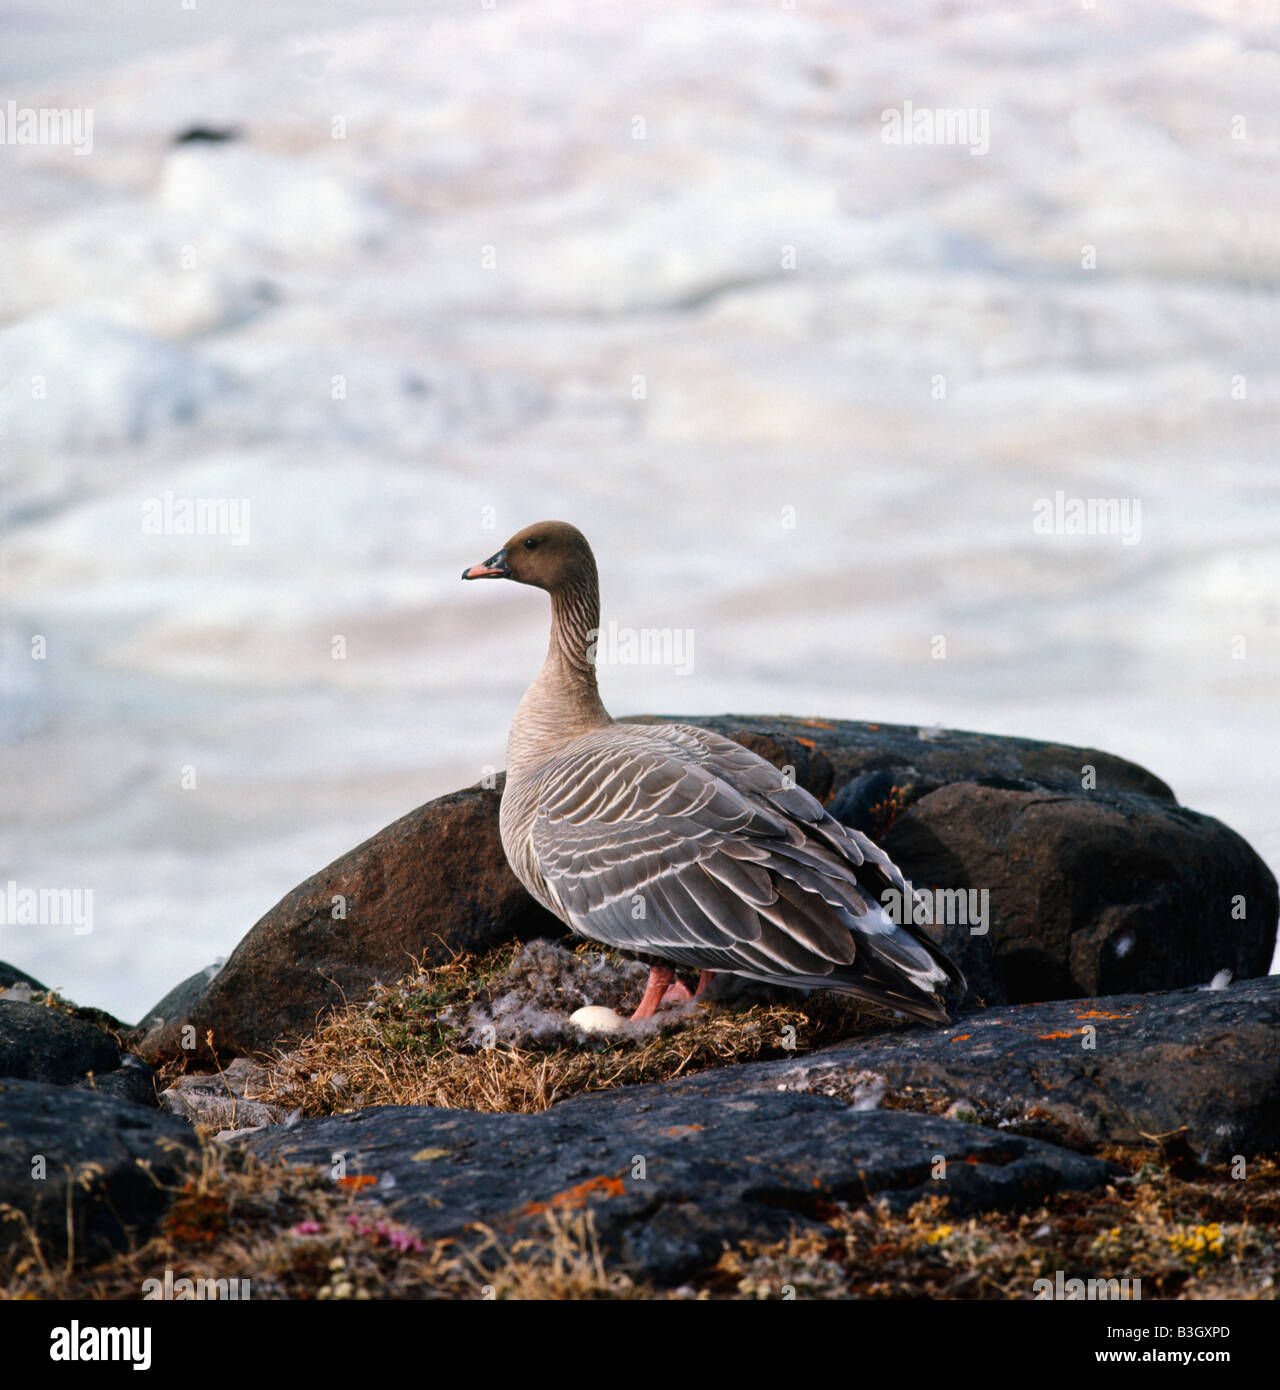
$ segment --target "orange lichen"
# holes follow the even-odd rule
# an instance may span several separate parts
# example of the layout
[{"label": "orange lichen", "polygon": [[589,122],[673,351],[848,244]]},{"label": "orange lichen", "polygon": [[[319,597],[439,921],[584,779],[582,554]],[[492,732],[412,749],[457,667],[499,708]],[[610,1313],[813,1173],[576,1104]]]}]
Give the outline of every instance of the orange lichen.
[{"label": "orange lichen", "polygon": [[198,1245],[215,1243],[222,1235],[227,1225],[228,1213],[225,1201],[221,1196],[199,1191],[193,1179],[185,1184],[183,1192],[165,1218],[164,1229],[166,1236],[176,1244]]},{"label": "orange lichen", "polygon": [[1035,1036],[1043,1040],[1074,1038],[1079,1036],[1078,1032],[1074,1030],[1068,1030],[1064,1031],[1056,1031]]},{"label": "orange lichen", "polygon": [[968,1034],[963,1035],[957,1035],[950,1040],[953,1042],[957,1042],[971,1039],[972,1035]]},{"label": "orange lichen", "polygon": [[570,1210],[584,1207],[593,1195],[611,1197],[624,1195],[626,1188],[621,1176],[598,1175],[560,1193],[554,1194],[548,1203],[530,1202],[522,1209],[525,1216],[541,1215],[550,1210]]},{"label": "orange lichen", "polygon": [[350,1189],[360,1189],[377,1184],[377,1177],[370,1175],[354,1175],[338,1179],[338,1186]]}]

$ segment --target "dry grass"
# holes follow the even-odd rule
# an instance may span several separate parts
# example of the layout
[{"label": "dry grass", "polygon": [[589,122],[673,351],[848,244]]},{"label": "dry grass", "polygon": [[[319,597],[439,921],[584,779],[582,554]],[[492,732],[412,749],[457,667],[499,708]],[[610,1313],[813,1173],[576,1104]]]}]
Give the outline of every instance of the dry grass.
[{"label": "dry grass", "polygon": [[[825,994],[790,1002],[696,1006],[686,1013],[673,1013],[655,1034],[559,1037],[520,1046],[478,1044],[468,1019],[474,1006],[485,1006],[512,986],[515,948],[508,947],[482,959],[461,956],[446,965],[426,968],[331,1015],[311,1038],[271,1062],[268,1081],[252,1097],[315,1117],[376,1105],[427,1105],[490,1112],[534,1112],[576,1093],[665,1080],[717,1066],[794,1054],[889,1023],[891,1017],[866,1005]],[[626,1003],[620,991],[618,997],[593,1001],[614,1006]]]}]

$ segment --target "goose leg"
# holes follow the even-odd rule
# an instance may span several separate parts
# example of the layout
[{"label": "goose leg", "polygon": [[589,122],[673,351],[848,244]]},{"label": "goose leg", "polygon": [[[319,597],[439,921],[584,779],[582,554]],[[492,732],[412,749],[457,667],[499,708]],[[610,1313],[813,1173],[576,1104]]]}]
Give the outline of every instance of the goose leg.
[{"label": "goose leg", "polygon": [[653,1016],[663,1002],[695,1000],[703,996],[714,972],[701,970],[696,991],[692,993],[678,978],[672,966],[652,966],[644,994],[638,1007],[631,1017],[634,1020],[645,1019]]},{"label": "goose leg", "polygon": [[670,966],[651,966],[649,978],[640,1004],[631,1016],[632,1021],[647,1019],[654,1015],[675,979],[675,970]]},{"label": "goose leg", "polygon": [[695,1001],[704,997],[714,972],[707,970],[701,970],[699,976],[697,986],[692,992],[677,976],[668,988],[664,997],[664,1002],[671,1001]]}]

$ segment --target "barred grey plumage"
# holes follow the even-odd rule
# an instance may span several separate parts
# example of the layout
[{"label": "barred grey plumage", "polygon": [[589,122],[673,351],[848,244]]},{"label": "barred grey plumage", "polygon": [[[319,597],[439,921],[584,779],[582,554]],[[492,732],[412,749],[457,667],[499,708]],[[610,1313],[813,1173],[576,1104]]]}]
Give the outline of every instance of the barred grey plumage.
[{"label": "barred grey plumage", "polygon": [[636,1017],[652,1015],[672,980],[674,967],[727,972],[786,986],[827,989],[880,1002],[925,1022],[949,1021],[941,995],[964,984],[959,970],[935,945],[908,925],[896,925],[880,906],[886,889],[908,892],[898,868],[868,838],[831,818],[818,801],[770,763],[730,739],[686,724],[643,725],[614,722],[599,699],[590,647],[600,617],[595,559],[583,535],[565,522],[541,522],[518,532],[497,555],[463,573],[464,578],[503,577],[549,590],[554,614],[546,663],[518,706],[509,734],[507,780],[501,806],[501,839],[512,870],[535,898],[583,937],[664,965],[656,966]]}]

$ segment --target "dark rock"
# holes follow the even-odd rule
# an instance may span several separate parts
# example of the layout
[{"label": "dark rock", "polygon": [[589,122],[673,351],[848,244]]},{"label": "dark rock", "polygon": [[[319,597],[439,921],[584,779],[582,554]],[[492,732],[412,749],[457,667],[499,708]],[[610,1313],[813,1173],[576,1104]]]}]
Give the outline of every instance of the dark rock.
[{"label": "dark rock", "polygon": [[242,135],[242,130],[239,126],[218,127],[193,125],[174,135],[172,142],[175,146],[198,143],[223,143],[238,140]]},{"label": "dark rock", "polygon": [[73,1083],[73,1089],[83,1089],[133,1103],[158,1108],[159,1102],[156,1092],[154,1074],[149,1066],[134,1054],[125,1054],[121,1059],[121,1064],[117,1069]]},{"label": "dark rock", "polygon": [[886,768],[862,774],[846,784],[830,800],[827,809],[836,819],[878,841],[894,818],[921,794],[921,789],[912,782],[903,783],[898,773]]},{"label": "dark rock", "polygon": [[[1079,791],[1085,765],[1095,767],[1098,788],[1130,792],[1172,801],[1173,793],[1165,783],[1136,764],[1098,750],[1018,738],[942,729],[789,716],[738,716],[643,715],[626,717],[632,723],[680,722],[704,727],[747,744],[747,738],[773,742],[786,752],[796,745],[806,752],[803,759],[792,758],[800,784],[824,801],[833,786],[837,793],[860,775],[879,770],[891,770],[898,785],[914,784],[930,790],[950,782],[991,780],[1003,784],[1020,782]],[[759,744],[748,744],[778,766],[783,765]]]},{"label": "dark rock", "polygon": [[[148,1061],[181,1056],[209,1059],[204,1037],[211,1029],[217,1054],[226,1056],[254,1052],[312,1031],[319,1016],[350,999],[361,999],[375,981],[398,979],[419,956],[431,964],[451,959],[458,951],[483,952],[514,939],[565,935],[565,928],[531,899],[506,865],[497,826],[501,779],[496,790],[474,787],[431,801],[389,826],[294,889],[250,930],[208,986],[185,1006],[186,1017],[172,1017],[171,995],[151,1012],[165,1014],[165,1023],[130,1037],[130,1046]],[[183,1042],[194,1039],[195,1048],[183,1050]]]},{"label": "dark rock", "polygon": [[997,957],[990,931],[976,935],[966,922],[926,925],[921,929],[940,945],[945,952],[962,970],[966,983],[965,995],[950,1009],[953,1015],[959,1009],[991,1006],[1008,1002],[1004,974]]},{"label": "dark rock", "polygon": [[144,1015],[138,1024],[133,1036],[144,1037],[173,1021],[184,1021],[191,1017],[196,1006],[211,982],[219,972],[222,962],[217,962],[188,977],[172,989]]},{"label": "dark rock", "polygon": [[1266,972],[1276,936],[1276,880],[1246,842],[1218,821],[1157,798],[1107,791],[1006,790],[962,781],[925,795],[891,825],[881,844],[916,887],[989,890],[989,935],[1009,999],[1016,1002],[1163,989],[1206,983],[1223,968],[1242,978]]},{"label": "dark rock", "polygon": [[[169,1191],[183,1179],[186,1153],[195,1150],[195,1139],[185,1122],[108,1096],[31,1081],[0,1079],[0,1201],[25,1215],[40,1240],[45,1261],[54,1266],[67,1258],[68,1185],[75,1257],[93,1259],[145,1238],[169,1203]],[[0,1219],[0,1253],[17,1256],[31,1251],[21,1221]],[[41,1162],[46,1176],[34,1176]]]},{"label": "dark rock", "polygon": [[[1280,1151],[1280,975],[1218,988],[995,1008],[967,1016],[942,1031],[916,1027],[830,1046],[793,1061],[764,1062],[724,1068],[668,1083],[668,1089],[711,1108],[745,1095],[772,1094],[781,1086],[858,1100],[941,1108],[963,1101],[981,1121],[1085,1151],[1105,1143],[1143,1146],[1153,1137],[1185,1130],[1187,1143],[1202,1162],[1216,1162]],[[1085,1028],[1096,1029],[1089,1047]]]},{"label": "dark rock", "polygon": [[0,1003],[21,1003],[51,1004],[58,1012],[111,1034],[117,1041],[129,1027],[107,1012],[98,1008],[77,1005],[23,972],[0,962]]},{"label": "dark rock", "polygon": [[120,1050],[114,1038],[91,1024],[44,1005],[0,999],[0,1076],[64,1085],[77,1081],[90,1072],[100,1073],[113,1072],[120,1064]]},{"label": "dark rock", "polygon": [[119,1042],[125,1034],[131,1031],[129,1026],[108,1012],[97,1007],[78,1005],[61,997],[60,1002],[68,1010],[71,1017],[91,1025],[110,1034]]},{"label": "dark rock", "polygon": [[6,962],[0,961],[0,989],[7,989],[16,984],[24,985],[35,990],[47,992],[47,987],[38,980]]},{"label": "dark rock", "polygon": [[318,1165],[331,1173],[334,1155],[345,1155],[346,1175],[376,1176],[397,1217],[430,1238],[468,1239],[472,1222],[491,1226],[506,1247],[522,1236],[545,1231],[545,1213],[590,1206],[603,1249],[641,1277],[669,1285],[716,1261],[726,1241],[783,1239],[791,1228],[819,1224],[836,1201],[859,1203],[881,1197],[900,1212],[926,1196],[947,1196],[952,1214],[1031,1204],[1060,1189],[1086,1189],[1107,1180],[1108,1165],[1044,1143],[923,1114],[856,1111],[832,1097],[772,1092],[714,1103],[647,1085],[574,1098],[535,1115],[488,1114],[421,1107],[385,1107],[258,1132],[240,1141],[261,1157]]}]

